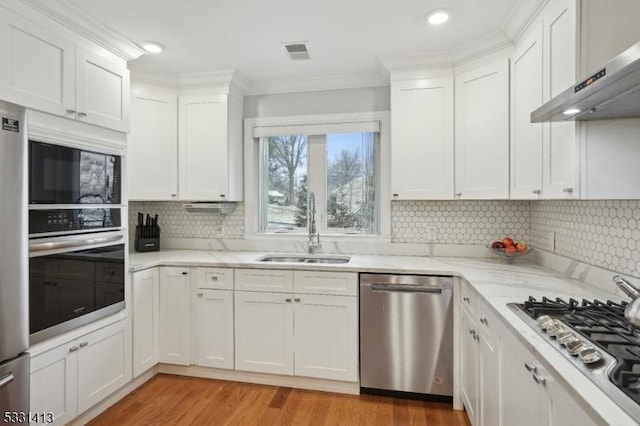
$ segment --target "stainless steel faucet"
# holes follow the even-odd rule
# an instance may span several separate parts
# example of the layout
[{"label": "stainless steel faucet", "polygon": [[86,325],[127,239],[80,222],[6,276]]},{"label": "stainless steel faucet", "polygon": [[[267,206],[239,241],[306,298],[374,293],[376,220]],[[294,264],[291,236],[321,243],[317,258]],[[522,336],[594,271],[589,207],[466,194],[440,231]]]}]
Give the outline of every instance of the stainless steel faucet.
[{"label": "stainless steel faucet", "polygon": [[315,193],[311,192],[309,196],[307,214],[308,212],[308,253],[313,255],[316,249],[320,248],[320,236],[316,228],[316,222],[315,218],[316,212]]}]

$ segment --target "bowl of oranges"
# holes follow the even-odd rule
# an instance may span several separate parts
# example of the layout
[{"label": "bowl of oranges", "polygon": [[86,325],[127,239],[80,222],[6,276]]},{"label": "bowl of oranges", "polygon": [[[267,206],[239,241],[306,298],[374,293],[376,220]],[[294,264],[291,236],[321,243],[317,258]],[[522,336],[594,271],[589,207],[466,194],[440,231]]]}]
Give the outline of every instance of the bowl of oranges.
[{"label": "bowl of oranges", "polygon": [[514,263],[516,258],[528,254],[533,250],[524,242],[516,242],[510,237],[506,237],[501,240],[495,241],[488,246],[493,252],[501,257],[505,263]]}]

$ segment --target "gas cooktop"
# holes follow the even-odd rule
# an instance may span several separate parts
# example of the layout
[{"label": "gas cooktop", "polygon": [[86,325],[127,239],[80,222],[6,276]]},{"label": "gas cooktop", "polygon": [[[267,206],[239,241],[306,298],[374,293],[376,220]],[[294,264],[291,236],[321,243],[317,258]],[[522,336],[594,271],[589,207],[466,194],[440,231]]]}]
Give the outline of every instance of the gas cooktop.
[{"label": "gas cooktop", "polygon": [[640,330],[629,324],[624,317],[625,302],[619,303],[610,301],[602,302],[598,300],[552,299],[544,297],[540,300],[531,297],[523,303],[511,303],[507,305],[521,318],[533,328],[577,367],[620,406],[635,418],[640,419]]}]

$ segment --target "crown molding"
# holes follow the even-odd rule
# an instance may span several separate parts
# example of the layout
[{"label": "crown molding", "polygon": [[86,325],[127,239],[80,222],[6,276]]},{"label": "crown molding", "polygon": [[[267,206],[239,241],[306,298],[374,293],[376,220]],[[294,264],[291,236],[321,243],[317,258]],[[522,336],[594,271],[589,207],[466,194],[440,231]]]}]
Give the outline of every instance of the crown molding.
[{"label": "crown molding", "polygon": [[127,61],[135,59],[146,53],[141,47],[119,33],[91,14],[85,11],[71,0],[18,0],[66,27],[99,45],[109,51]]},{"label": "crown molding", "polygon": [[382,57],[378,59],[390,73],[410,73],[422,70],[448,70],[503,49],[512,47],[512,43],[502,30],[497,30],[476,39],[473,42],[462,44],[450,50],[437,52],[403,55]]},{"label": "crown molding", "polygon": [[130,69],[130,77],[132,82],[170,89],[179,89],[178,80],[176,74],[164,73],[159,73],[144,71],[142,70]]},{"label": "crown molding", "polygon": [[202,89],[216,87],[225,87],[229,88],[234,87],[243,93],[247,85],[247,81],[238,71],[231,69],[227,70],[223,70],[197,73],[182,73],[177,75],[178,88],[187,90],[190,89]]},{"label": "crown molding", "polygon": [[522,35],[533,20],[537,17],[540,12],[548,2],[550,0],[520,0],[513,8],[501,26],[502,29],[510,40],[515,43]]},{"label": "crown molding", "polygon": [[251,81],[246,90],[246,95],[261,95],[291,93],[330,90],[353,89],[359,88],[389,86],[388,74],[382,73],[354,74],[342,74],[326,76],[318,76],[301,79],[287,79]]}]

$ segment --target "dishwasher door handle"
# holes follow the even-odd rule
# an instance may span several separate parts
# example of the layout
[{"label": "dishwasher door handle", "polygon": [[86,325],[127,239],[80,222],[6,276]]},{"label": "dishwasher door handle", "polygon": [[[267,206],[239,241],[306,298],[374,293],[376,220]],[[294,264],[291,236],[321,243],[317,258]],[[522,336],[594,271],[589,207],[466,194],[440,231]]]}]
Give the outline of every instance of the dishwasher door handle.
[{"label": "dishwasher door handle", "polygon": [[443,289],[441,288],[426,287],[420,286],[400,285],[374,284],[371,284],[371,292],[397,292],[418,293],[441,294]]}]

